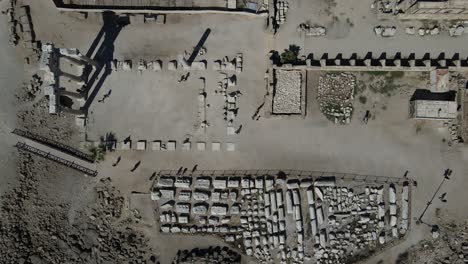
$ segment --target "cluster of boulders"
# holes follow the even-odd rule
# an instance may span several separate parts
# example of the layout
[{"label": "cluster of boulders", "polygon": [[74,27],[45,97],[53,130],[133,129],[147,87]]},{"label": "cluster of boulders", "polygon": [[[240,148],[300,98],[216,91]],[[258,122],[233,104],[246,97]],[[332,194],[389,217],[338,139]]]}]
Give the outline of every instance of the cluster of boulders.
[{"label": "cluster of boulders", "polygon": [[176,256],[172,263],[175,264],[203,263],[241,263],[241,255],[227,247],[221,247],[213,247],[205,248],[201,249],[197,248],[190,250],[179,251]]},{"label": "cluster of boulders", "polygon": [[72,236],[83,251],[94,248],[94,256],[100,261],[97,263],[114,262],[117,260],[127,263],[147,263],[147,250],[146,245],[147,241],[141,233],[125,226],[119,227],[115,222],[121,218],[124,199],[116,189],[112,187],[110,178],[101,179],[100,185],[95,190],[97,195],[94,207],[86,213],[89,220],[82,223],[78,228],[73,230],[74,234]]},{"label": "cluster of boulders", "polygon": [[394,26],[379,26],[381,25],[374,27],[374,31],[376,35],[384,37],[390,37],[395,35],[396,31],[396,27]]},{"label": "cluster of boulders", "polygon": [[317,97],[321,111],[327,118],[337,123],[346,124],[350,123],[351,116],[353,111],[352,100],[354,97],[354,91],[356,84],[356,79],[354,75],[346,73],[339,74],[328,74],[319,78],[318,93],[318,97]]},{"label": "cluster of boulders", "polygon": [[298,27],[298,32],[303,33],[305,33],[306,36],[325,36],[326,34],[326,28],[322,26],[311,26],[307,23],[301,23]]},{"label": "cluster of boulders", "polygon": [[[36,133],[54,140],[62,142],[66,142],[75,133],[73,125],[75,121],[74,115],[67,113],[59,113],[51,116],[48,111],[48,101],[44,96],[32,105],[31,109],[24,110],[17,113],[18,125],[21,129],[33,131]],[[18,94],[16,97],[21,103],[25,97]]]},{"label": "cluster of boulders", "polygon": [[[95,192],[89,194],[96,197],[96,203],[83,211],[79,210],[76,212],[77,216],[73,218],[74,224],[70,225],[69,212],[73,211],[68,203],[59,201],[52,190],[44,194],[46,182],[51,180],[50,176],[64,176],[56,173],[73,173],[54,163],[31,155],[33,154],[20,152],[19,181],[18,187],[2,197],[3,202],[0,214],[0,253],[0,263],[118,263],[150,263],[147,258],[146,240],[142,234],[124,225],[120,226],[116,223],[121,215],[123,200],[113,188],[102,186]],[[103,181],[101,185],[110,185],[109,181]],[[77,172],[71,177],[81,177]]]},{"label": "cluster of boulders", "polygon": [[[411,35],[427,36],[428,35],[433,36],[438,35],[441,33],[441,29],[436,25],[435,25],[431,27],[424,27],[416,28],[413,26],[406,27],[405,32],[406,34]],[[448,28],[448,32],[450,37],[456,37],[461,36],[464,32],[464,25],[460,24],[456,24]]]},{"label": "cluster of boulders", "polygon": [[24,83],[25,92],[24,90],[24,95],[21,99],[25,101],[30,101],[36,98],[37,94],[39,93],[41,89],[42,81],[40,77],[36,74],[34,74],[29,82],[29,84]]},{"label": "cluster of boulders", "polygon": [[432,28],[428,28],[420,27],[420,28],[416,30],[416,28],[412,26],[411,27],[407,27],[405,30],[405,33],[409,35],[415,35],[416,33],[420,36],[430,35],[435,36],[433,35],[438,35],[440,34],[440,30],[438,26],[433,26]]},{"label": "cluster of boulders", "polygon": [[461,141],[459,134],[459,126],[456,124],[451,124],[448,126],[448,130],[450,134],[451,140],[451,141],[456,143],[460,143]]}]

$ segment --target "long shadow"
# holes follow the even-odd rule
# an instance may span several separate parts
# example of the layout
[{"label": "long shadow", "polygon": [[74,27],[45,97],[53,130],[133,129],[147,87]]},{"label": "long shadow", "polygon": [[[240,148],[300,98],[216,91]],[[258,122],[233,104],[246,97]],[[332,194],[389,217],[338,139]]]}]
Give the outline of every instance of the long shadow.
[{"label": "long shadow", "polygon": [[102,26],[98,34],[91,45],[86,54],[87,57],[91,58],[105,32],[105,26]]},{"label": "long shadow", "polygon": [[202,48],[208,37],[211,32],[211,30],[209,27],[204,33],[192,52],[190,57],[188,60],[188,64],[191,65],[198,54],[201,48]]},{"label": "long shadow", "polygon": [[98,62],[98,66],[93,74],[89,79],[86,90],[88,95],[87,100],[81,110],[87,112],[89,108],[106,79],[111,72],[109,65],[113,59],[114,51],[114,43],[122,29],[129,24],[128,20],[123,20],[117,16],[112,12],[103,12],[103,19],[104,23],[101,29],[87,54],[93,54],[97,44],[103,36],[104,38],[102,43],[97,50],[93,59]]},{"label": "long shadow", "polygon": [[456,97],[456,91],[451,91],[440,93],[434,93],[428,90],[424,89],[416,89],[410,100],[411,101],[419,100],[440,101],[455,101]]}]

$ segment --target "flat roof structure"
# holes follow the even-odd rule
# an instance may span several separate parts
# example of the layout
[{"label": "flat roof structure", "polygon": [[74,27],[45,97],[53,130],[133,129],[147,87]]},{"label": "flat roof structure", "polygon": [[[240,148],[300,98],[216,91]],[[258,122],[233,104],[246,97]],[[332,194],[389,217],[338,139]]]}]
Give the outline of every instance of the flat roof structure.
[{"label": "flat roof structure", "polygon": [[444,101],[422,100],[416,100],[410,102],[410,110],[412,118],[419,119],[438,119],[442,120],[449,119],[455,119],[457,116],[457,101]]}]

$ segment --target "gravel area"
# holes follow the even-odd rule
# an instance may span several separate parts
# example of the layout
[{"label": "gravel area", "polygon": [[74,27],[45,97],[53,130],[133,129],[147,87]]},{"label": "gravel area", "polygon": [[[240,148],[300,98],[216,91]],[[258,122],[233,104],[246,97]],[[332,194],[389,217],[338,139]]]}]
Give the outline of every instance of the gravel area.
[{"label": "gravel area", "polygon": [[273,104],[273,114],[301,114],[301,98],[302,96],[301,91],[302,75],[300,71],[278,70],[275,72],[276,76],[276,85],[274,89]]}]

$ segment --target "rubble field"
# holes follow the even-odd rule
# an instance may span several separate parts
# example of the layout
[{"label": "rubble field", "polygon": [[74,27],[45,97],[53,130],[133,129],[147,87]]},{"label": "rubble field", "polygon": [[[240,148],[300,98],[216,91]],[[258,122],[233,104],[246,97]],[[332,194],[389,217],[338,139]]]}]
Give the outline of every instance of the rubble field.
[{"label": "rubble field", "polygon": [[300,261],[309,261],[313,259],[319,263],[348,263],[362,258],[402,239],[409,228],[409,204],[410,188],[409,183],[400,181],[388,184],[380,184],[373,182],[360,183],[347,181],[332,176],[319,178],[269,175],[260,176],[252,175],[227,177],[219,176],[167,175],[163,173],[155,181],[151,193],[162,233],[203,234],[218,236],[261,263]]},{"label": "rubble field", "polygon": [[320,110],[327,118],[335,123],[346,124],[350,124],[353,108],[352,101],[354,97],[354,92],[356,84],[356,80],[355,76],[349,73],[327,73],[326,75],[319,78],[318,86],[317,101],[319,102]]}]

